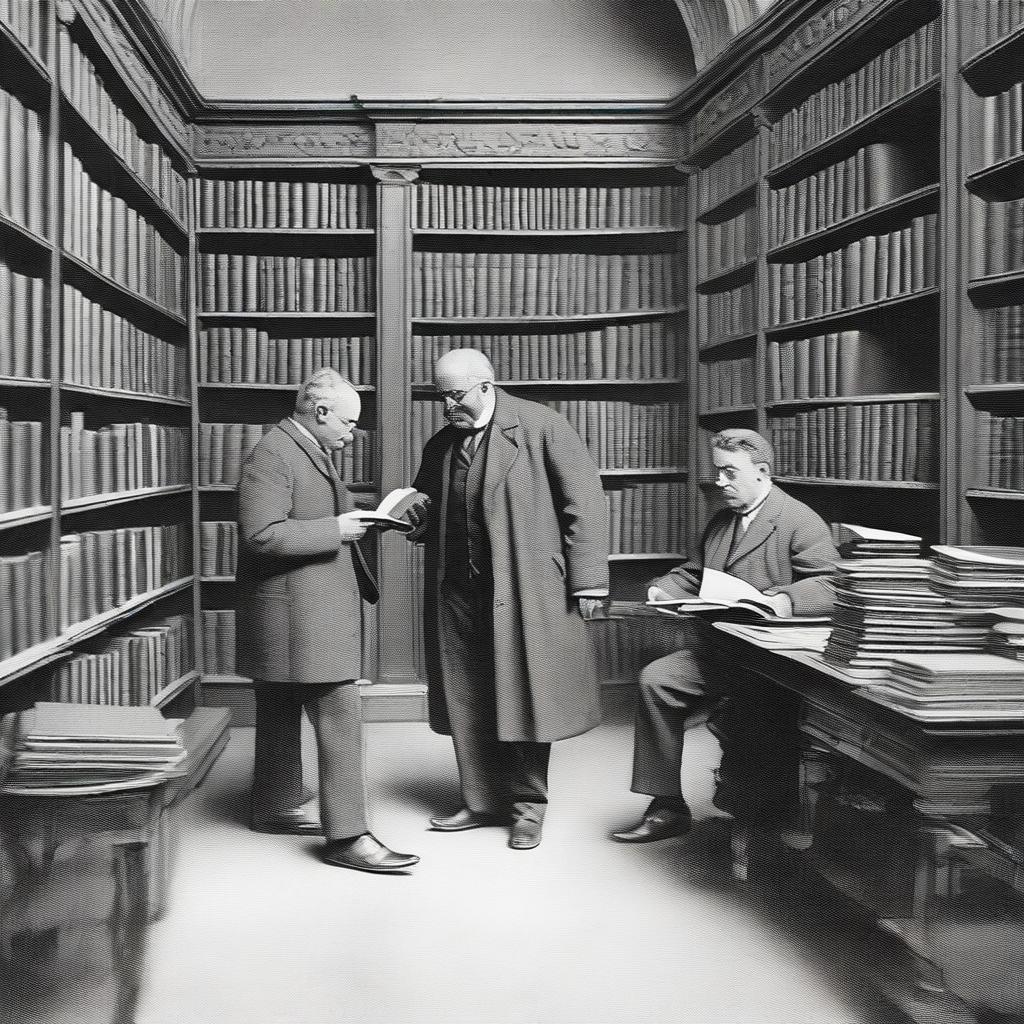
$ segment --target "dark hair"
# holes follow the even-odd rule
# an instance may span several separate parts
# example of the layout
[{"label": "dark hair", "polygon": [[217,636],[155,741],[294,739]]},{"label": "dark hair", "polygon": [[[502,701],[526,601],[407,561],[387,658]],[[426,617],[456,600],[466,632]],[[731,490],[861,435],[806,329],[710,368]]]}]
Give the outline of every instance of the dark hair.
[{"label": "dark hair", "polygon": [[774,449],[770,441],[757,432],[746,428],[729,428],[717,432],[711,439],[711,447],[730,452],[742,451],[748,454],[754,464],[766,463],[770,474],[774,471]]}]

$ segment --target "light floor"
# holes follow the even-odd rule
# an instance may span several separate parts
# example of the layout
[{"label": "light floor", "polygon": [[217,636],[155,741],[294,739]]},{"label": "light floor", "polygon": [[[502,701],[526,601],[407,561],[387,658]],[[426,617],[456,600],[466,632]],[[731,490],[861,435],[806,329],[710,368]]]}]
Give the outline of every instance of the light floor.
[{"label": "light floor", "polygon": [[[536,851],[511,851],[503,828],[446,835],[425,831],[427,815],[459,805],[450,743],[421,724],[373,724],[366,727],[369,787],[376,834],[395,849],[418,853],[423,860],[409,877],[380,877],[321,865],[313,840],[252,834],[246,828],[246,791],[252,756],[252,730],[238,729],[204,786],[179,809],[181,836],[168,915],[151,929],[137,1024],[605,1024],[881,1024],[891,1018],[870,989],[858,979],[851,932],[770,912],[762,899],[732,883],[727,870],[727,826],[721,818],[705,819],[688,838],[638,848],[606,840],[607,830],[630,821],[643,809],[644,799],[627,792],[632,738],[627,708],[589,735],[555,745],[551,802],[543,843]],[[684,778],[697,818],[708,818],[717,745],[705,730],[697,728],[688,739]]]}]

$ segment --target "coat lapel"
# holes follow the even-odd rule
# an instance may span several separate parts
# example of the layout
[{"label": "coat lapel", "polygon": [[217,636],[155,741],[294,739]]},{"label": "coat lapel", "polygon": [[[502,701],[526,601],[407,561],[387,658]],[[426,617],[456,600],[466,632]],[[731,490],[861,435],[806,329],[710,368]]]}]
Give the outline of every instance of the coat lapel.
[{"label": "coat lapel", "polygon": [[483,487],[483,505],[485,517],[489,519],[495,493],[507,477],[519,455],[521,426],[518,413],[511,398],[499,388],[495,388],[496,402],[490,434],[487,445]]},{"label": "coat lapel", "polygon": [[296,426],[290,418],[285,418],[278,424],[308,457],[314,466],[330,483],[334,492],[337,509],[339,513],[348,510],[346,498],[347,491],[328,455],[302,432]]},{"label": "coat lapel", "polygon": [[734,516],[723,517],[720,523],[707,539],[704,561],[705,566],[721,571],[725,570],[726,563],[733,534],[734,524]]},{"label": "coat lapel", "polygon": [[782,503],[781,492],[773,486],[760,512],[756,515],[747,530],[728,558],[727,569],[766,541],[775,530]]}]

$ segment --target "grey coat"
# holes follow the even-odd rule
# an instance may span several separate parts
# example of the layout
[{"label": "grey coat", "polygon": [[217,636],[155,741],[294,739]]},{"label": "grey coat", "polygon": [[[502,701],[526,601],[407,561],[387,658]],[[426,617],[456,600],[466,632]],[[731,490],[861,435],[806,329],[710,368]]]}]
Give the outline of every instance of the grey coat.
[{"label": "grey coat", "polygon": [[[565,418],[541,404],[520,400],[496,388],[497,399],[486,454],[482,494],[483,517],[490,544],[494,582],[494,659],[498,737],[504,741],[551,741],[585,732],[599,722],[598,686],[591,643],[573,597],[575,591],[608,587],[608,513],[599,473],[587,448]],[[446,520],[451,452],[463,434],[449,425],[428,441],[414,486],[432,498],[432,515],[426,536],[425,633],[428,663],[430,723],[435,732],[450,733],[444,690],[445,644],[437,612],[446,549],[443,525]]]},{"label": "grey coat", "polygon": [[306,684],[337,682],[362,677],[362,599],[377,601],[377,588],[357,544],[342,542],[335,516],[353,509],[353,500],[324,451],[298,430],[290,419],[283,419],[268,432],[245,459],[238,491],[237,666],[241,674],[260,680]]}]

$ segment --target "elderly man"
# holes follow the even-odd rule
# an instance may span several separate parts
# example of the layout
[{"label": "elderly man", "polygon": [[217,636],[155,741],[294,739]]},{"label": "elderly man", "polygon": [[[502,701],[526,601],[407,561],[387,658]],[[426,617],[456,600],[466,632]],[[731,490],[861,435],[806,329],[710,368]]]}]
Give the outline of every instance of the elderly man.
[{"label": "elderly man", "polygon": [[[366,529],[352,515],[354,504],[329,455],[349,442],[361,411],[359,394],[334,370],[325,368],[314,374],[298,391],[294,414],[275,425],[245,459],[238,494],[239,549],[237,575],[237,660],[240,671],[255,680],[257,714],[251,827],[259,831],[325,835],[324,863],[372,872],[390,873],[410,868],[419,858],[390,851],[370,833],[366,815],[360,696],[355,681],[362,676],[362,599],[375,603],[378,591],[357,544]],[[304,809],[300,744],[301,711],[305,706],[317,738],[322,825]]]},{"label": "elderly man", "polygon": [[[774,453],[770,442],[751,429],[734,428],[715,433],[710,443],[717,484],[726,506],[713,517],[704,532],[701,561],[684,564],[651,584],[649,599],[679,598],[697,592],[703,567],[725,571],[746,581],[766,596],[780,617],[829,615],[834,599],[829,577],[839,556],[825,522],[812,509],[788,495],[771,481]],[[692,649],[676,652],[651,663],[641,671],[636,712],[632,791],[654,797],[642,818],[632,827],[611,834],[619,842],[644,843],[686,834],[691,825],[691,813],[682,795],[680,776],[686,718],[698,705],[723,694],[722,671],[699,642]]]},{"label": "elderly man", "polygon": [[543,405],[518,399],[496,387],[492,363],[478,350],[461,349],[448,352],[435,365],[435,387],[449,423],[427,442],[415,486],[432,499],[425,537],[427,548],[425,595],[431,727],[453,737],[464,806],[453,815],[430,818],[433,829],[452,832],[511,821],[510,847],[524,851],[540,844],[546,801],[550,742],[583,733],[599,722],[599,695],[592,650],[583,619],[608,591],[608,527],[606,502],[597,468],[583,441],[564,418]]}]

